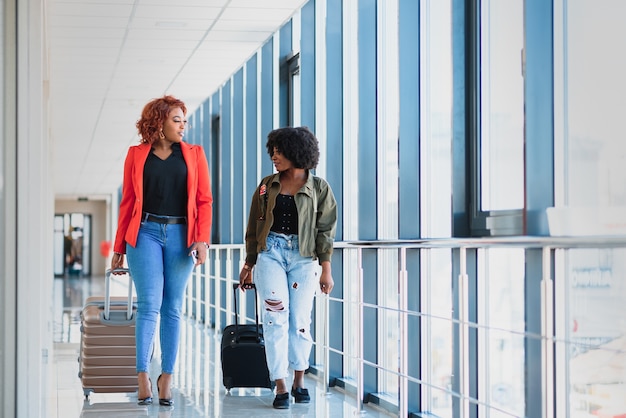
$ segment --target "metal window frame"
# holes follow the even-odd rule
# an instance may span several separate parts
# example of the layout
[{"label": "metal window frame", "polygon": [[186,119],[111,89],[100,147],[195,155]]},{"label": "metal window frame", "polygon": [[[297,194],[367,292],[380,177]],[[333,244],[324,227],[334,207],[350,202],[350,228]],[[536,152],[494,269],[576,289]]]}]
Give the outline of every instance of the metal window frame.
[{"label": "metal window frame", "polygon": [[467,1],[466,6],[466,22],[467,26],[466,37],[466,72],[467,94],[466,98],[467,120],[467,144],[470,156],[468,170],[470,181],[468,185],[470,189],[469,206],[469,228],[470,236],[496,236],[519,235],[524,234],[525,230],[524,219],[524,209],[498,210],[482,210],[481,199],[482,192],[481,163],[481,98],[482,88],[480,79],[481,71],[481,42],[480,30],[482,21],[480,12],[481,2]]}]

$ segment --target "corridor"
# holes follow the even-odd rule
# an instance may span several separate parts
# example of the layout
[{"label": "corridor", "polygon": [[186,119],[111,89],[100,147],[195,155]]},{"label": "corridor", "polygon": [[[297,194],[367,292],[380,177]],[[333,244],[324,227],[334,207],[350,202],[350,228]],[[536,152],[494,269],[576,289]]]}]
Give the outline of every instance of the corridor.
[{"label": "corridor", "polygon": [[[121,394],[92,393],[86,401],[78,374],[78,358],[80,339],[80,312],[86,297],[104,294],[104,277],[72,277],[54,278],[53,303],[55,349],[48,379],[48,397],[47,401],[48,418],[94,417],[158,417],[162,418],[225,417],[275,417],[345,417],[357,415],[372,417],[385,417],[390,415],[368,404],[359,410],[354,396],[338,388],[332,388],[326,393],[324,382],[318,378],[307,374],[306,381],[312,398],[310,404],[292,404],[289,410],[277,410],[272,408],[273,394],[269,389],[234,389],[227,393],[222,383],[222,376],[220,362],[220,334],[189,321],[182,328],[180,353],[174,380],[174,407],[165,407],[154,404],[150,406],[138,406],[136,393]],[[126,291],[125,277],[112,279],[111,290],[112,295],[124,295]],[[159,368],[156,360],[152,363],[153,393],[157,398],[155,381]],[[160,357],[155,352],[155,359]]]}]

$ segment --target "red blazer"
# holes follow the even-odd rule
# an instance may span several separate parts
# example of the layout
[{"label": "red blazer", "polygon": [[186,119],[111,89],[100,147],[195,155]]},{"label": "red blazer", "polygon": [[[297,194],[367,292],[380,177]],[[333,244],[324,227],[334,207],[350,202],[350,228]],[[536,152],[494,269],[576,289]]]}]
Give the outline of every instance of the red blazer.
[{"label": "red blazer", "polygon": [[[212,219],[212,195],[207,160],[202,146],[180,142],[183,157],[187,166],[187,191],[188,195],[187,210],[187,222],[188,230],[187,243],[190,247],[194,242],[210,242]],[[114,248],[114,252],[126,254],[126,243],[136,247],[137,238],[142,216],[143,202],[143,178],[144,166],[152,146],[146,142],[129,148],[124,165],[122,193],[118,217],[118,224]]]}]

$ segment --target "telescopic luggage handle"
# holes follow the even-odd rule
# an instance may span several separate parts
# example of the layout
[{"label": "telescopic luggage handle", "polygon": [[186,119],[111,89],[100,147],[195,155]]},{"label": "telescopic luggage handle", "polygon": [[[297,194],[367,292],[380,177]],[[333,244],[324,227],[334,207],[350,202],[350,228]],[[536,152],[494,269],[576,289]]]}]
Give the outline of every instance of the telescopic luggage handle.
[{"label": "telescopic luggage handle", "polygon": [[[255,310],[255,320],[257,337],[257,341],[261,340],[259,323],[258,302],[257,292],[256,287],[254,283],[248,283],[245,285],[254,290]],[[239,334],[238,330],[239,324],[239,314],[237,302],[237,291],[240,286],[238,283],[233,284],[234,299],[235,321],[235,329],[236,341],[238,342],[239,338]]]},{"label": "telescopic luggage handle", "polygon": [[110,277],[112,273],[124,273],[128,275],[129,284],[128,287],[128,295],[127,312],[126,314],[127,320],[131,320],[132,316],[133,304],[133,283],[130,274],[130,270],[127,268],[119,268],[111,270],[107,268],[105,275],[105,287],[104,310],[104,319],[109,321],[110,313],[111,298],[110,291]]}]

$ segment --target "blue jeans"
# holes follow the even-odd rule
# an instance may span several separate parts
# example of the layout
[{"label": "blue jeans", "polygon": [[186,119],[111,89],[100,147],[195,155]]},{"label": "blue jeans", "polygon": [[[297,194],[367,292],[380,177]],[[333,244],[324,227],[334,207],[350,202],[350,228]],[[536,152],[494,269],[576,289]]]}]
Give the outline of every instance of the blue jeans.
[{"label": "blue jeans", "polygon": [[148,372],[153,349],[157,320],[160,314],[161,369],[163,373],[173,373],[178,351],[181,323],[181,314],[183,299],[187,283],[195,266],[186,244],[187,224],[162,224],[154,222],[142,221],[139,231],[136,247],[127,245],[127,258],[129,269],[137,292],[136,341],[136,372]]},{"label": "blue jeans", "polygon": [[294,370],[306,370],[309,366],[309,357],[313,341],[310,332],[311,318],[314,296],[319,281],[317,263],[310,257],[302,257],[299,252],[298,235],[286,235],[270,232],[267,241],[267,249],[259,254],[254,271],[254,279],[263,309],[263,327],[267,361],[271,380],[287,378],[289,366]]}]

